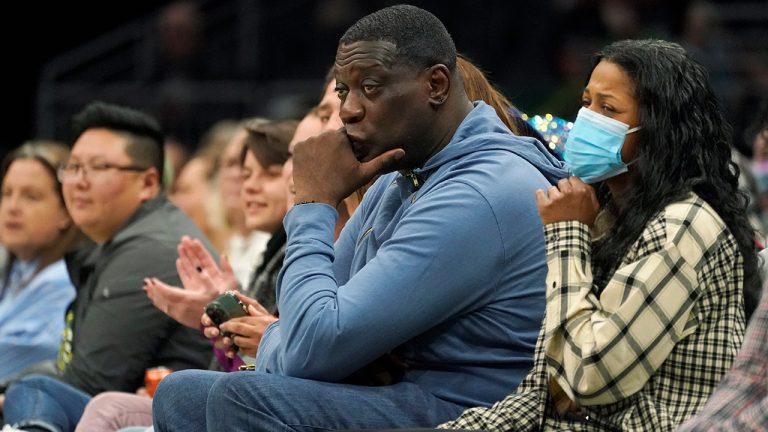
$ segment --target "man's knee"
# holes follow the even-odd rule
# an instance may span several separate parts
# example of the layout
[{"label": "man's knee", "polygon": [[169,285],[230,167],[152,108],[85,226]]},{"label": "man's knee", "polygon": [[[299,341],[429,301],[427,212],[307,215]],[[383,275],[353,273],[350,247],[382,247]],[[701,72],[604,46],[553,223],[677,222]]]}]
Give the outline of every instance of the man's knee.
[{"label": "man's knee", "polygon": [[195,430],[205,424],[205,416],[207,401],[212,387],[217,380],[226,375],[226,373],[198,370],[185,370],[171,373],[161,381],[155,393],[152,407],[155,426],[158,432],[169,430]]},{"label": "man's knee", "polygon": [[224,395],[230,400],[237,400],[242,401],[254,399],[264,399],[279,394],[279,381],[285,377],[259,372],[242,372],[240,373],[229,373],[216,380],[210,391],[210,395]]},{"label": "man's knee", "polygon": [[163,378],[156,389],[152,402],[152,410],[155,427],[165,431],[166,418],[167,414],[172,414],[175,409],[176,399],[180,387],[184,385],[185,377],[193,371],[187,370],[181,370],[173,373]]},{"label": "man's knee", "polygon": [[178,406],[184,406],[204,404],[212,385],[219,377],[228,375],[224,373],[190,369],[175,372],[165,377],[159,384],[155,392],[153,400],[153,412],[156,416],[165,412],[173,412]]},{"label": "man's knee", "polygon": [[153,410],[157,409],[158,406],[162,407],[162,406],[174,400],[174,398],[184,394],[181,389],[184,387],[189,387],[195,375],[201,371],[189,369],[191,370],[183,370],[172,373],[163,378],[158,385],[155,392],[153,400]]},{"label": "man's knee", "polygon": [[273,414],[284,410],[286,405],[290,406],[308,390],[299,384],[305,380],[280,375],[260,372],[240,372],[227,374],[217,380],[210,391],[208,401],[208,413],[215,412],[220,408],[226,409],[234,404],[239,404],[247,406],[255,412],[267,414]]}]

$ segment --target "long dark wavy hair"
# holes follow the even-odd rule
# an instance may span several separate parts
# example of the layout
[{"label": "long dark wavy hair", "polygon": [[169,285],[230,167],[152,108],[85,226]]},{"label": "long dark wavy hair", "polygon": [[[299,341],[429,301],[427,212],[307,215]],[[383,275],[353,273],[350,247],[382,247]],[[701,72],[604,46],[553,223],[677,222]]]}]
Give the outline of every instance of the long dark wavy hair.
[{"label": "long dark wavy hair", "polygon": [[603,60],[614,63],[627,73],[634,85],[634,94],[639,106],[638,156],[635,166],[636,174],[634,186],[621,199],[621,205],[611,205],[611,199],[604,184],[599,187],[598,194],[614,212],[616,220],[611,233],[593,245],[593,266],[596,281],[606,281],[651,219],[668,205],[683,198],[692,190],[715,209],[737,241],[744,264],[744,283],[745,307],[748,317],[757,305],[760,290],[754,232],[746,217],[747,196],[738,190],[739,168],[731,161],[730,128],[709,85],[706,69],[689,57],[680,45],[660,40],[626,40],[613,43],[600,51],[593,58],[592,69]]}]

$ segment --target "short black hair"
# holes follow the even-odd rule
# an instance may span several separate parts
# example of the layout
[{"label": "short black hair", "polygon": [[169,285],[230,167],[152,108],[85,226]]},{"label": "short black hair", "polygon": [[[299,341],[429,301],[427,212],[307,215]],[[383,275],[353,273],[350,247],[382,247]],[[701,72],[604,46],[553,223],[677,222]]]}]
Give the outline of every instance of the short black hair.
[{"label": "short black hair", "polygon": [[444,64],[452,74],[456,67],[457,52],[454,41],[441,21],[431,13],[423,9],[409,5],[396,5],[379,10],[360,19],[347,30],[339,41],[340,45],[363,41],[387,41],[392,43],[396,46],[397,54],[401,59],[417,67],[428,67],[438,64]]},{"label": "short black hair", "polygon": [[80,112],[73,117],[71,123],[71,145],[87,130],[95,128],[103,128],[126,135],[128,143],[126,147],[126,152],[134,164],[144,167],[156,167],[160,178],[163,178],[164,156],[164,136],[160,125],[156,119],[144,112],[123,106],[97,101],[89,104]]}]

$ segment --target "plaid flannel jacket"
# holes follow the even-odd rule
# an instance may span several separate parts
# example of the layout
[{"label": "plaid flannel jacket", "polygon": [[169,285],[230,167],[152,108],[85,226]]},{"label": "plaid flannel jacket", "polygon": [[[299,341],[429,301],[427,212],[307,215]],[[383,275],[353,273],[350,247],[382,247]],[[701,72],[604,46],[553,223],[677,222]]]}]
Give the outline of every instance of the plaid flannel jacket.
[{"label": "plaid flannel jacket", "polygon": [[743,347],[731,370],[725,377],[700,414],[683,426],[678,432],[709,431],[732,431],[736,432],[749,431],[768,430],[768,297],[764,293],[759,307],[754,314],[747,331]]},{"label": "plaid flannel jacket", "polygon": [[[446,428],[480,429],[494,431],[589,430],[670,431],[701,410],[707,399],[736,357],[744,337],[743,284],[742,259],[735,240],[714,210],[698,196],[691,194],[687,199],[670,205],[652,219],[600,293],[593,285],[591,263],[591,236],[587,226],[578,222],[562,222],[545,226],[548,266],[546,315],[536,348],[534,367],[515,392],[490,408],[470,408],[455,421],[440,425]],[[582,408],[579,413],[557,414],[550,389],[559,388]]]}]

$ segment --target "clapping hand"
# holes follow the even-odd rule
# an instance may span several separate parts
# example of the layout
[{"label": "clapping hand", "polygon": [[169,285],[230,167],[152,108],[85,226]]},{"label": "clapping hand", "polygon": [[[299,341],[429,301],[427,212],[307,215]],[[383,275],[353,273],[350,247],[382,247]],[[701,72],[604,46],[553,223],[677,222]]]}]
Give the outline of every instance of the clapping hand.
[{"label": "clapping hand", "polygon": [[226,257],[222,255],[219,267],[200,241],[183,236],[177,248],[180,257],[176,260],[176,267],[184,289],[169,285],[156,278],[145,278],[144,283],[144,289],[150,299],[156,307],[183,325],[193,328],[198,328],[200,320],[200,312],[206,304],[225,291],[237,289],[238,284],[233,271]]}]

